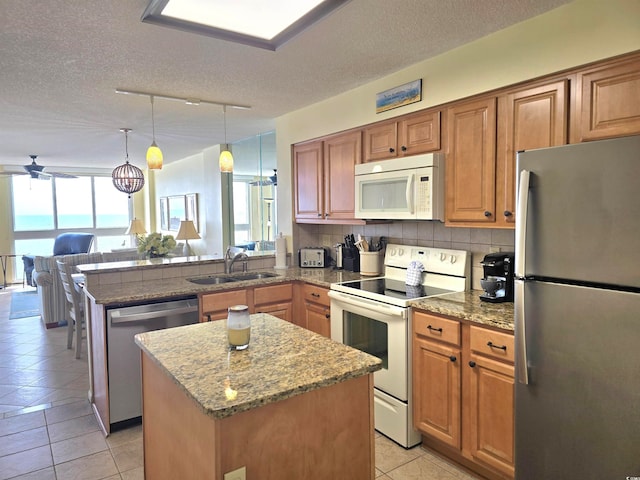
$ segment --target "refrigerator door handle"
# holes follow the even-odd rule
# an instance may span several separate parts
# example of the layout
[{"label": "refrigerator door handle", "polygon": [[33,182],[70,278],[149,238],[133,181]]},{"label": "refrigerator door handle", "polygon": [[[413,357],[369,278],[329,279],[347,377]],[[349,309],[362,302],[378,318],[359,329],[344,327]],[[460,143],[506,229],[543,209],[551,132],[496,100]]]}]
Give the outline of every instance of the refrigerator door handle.
[{"label": "refrigerator door handle", "polygon": [[518,279],[514,281],[515,304],[514,315],[515,340],[516,344],[516,372],[519,383],[529,385],[529,373],[527,352],[525,310],[525,301],[524,297],[525,285],[525,280]]},{"label": "refrigerator door handle", "polygon": [[518,186],[517,203],[516,230],[515,233],[515,276],[519,278],[524,278],[526,274],[525,257],[526,252],[527,220],[530,178],[530,172],[527,170],[521,170]]}]

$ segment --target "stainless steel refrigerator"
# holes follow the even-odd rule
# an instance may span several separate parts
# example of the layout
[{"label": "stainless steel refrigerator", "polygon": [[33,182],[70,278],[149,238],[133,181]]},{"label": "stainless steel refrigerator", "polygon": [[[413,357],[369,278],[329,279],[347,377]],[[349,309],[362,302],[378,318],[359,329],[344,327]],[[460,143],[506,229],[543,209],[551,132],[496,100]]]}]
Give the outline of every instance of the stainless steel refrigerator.
[{"label": "stainless steel refrigerator", "polygon": [[515,440],[516,480],[622,480],[640,477],[640,135],[565,146],[520,152],[517,161],[518,180],[516,233],[515,327],[516,343]]}]

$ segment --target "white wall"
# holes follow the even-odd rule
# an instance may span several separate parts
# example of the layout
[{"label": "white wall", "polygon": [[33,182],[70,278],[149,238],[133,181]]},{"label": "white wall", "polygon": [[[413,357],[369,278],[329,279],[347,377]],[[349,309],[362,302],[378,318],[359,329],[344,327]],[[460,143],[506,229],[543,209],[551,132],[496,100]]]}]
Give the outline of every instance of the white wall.
[{"label": "white wall", "polygon": [[[433,58],[361,87],[280,117],[276,119],[276,132],[279,182],[278,187],[278,208],[279,230],[290,236],[292,232],[291,144],[397,116],[565,69],[640,49],[640,0],[577,0],[569,4]],[[380,114],[375,113],[375,93],[419,78],[423,78],[423,98],[421,102]]]},{"label": "white wall", "polygon": [[[149,198],[153,198],[153,208],[149,207],[148,211],[151,215],[147,228],[151,231],[160,231],[159,211],[158,202],[160,197],[198,193],[198,218],[201,240],[190,240],[189,244],[196,255],[219,255],[223,254],[222,235],[222,210],[220,190],[220,174],[218,166],[219,145],[205,150],[201,153],[164,166],[162,170],[154,170],[152,179],[153,189]],[[168,232],[175,236],[176,232]]]}]

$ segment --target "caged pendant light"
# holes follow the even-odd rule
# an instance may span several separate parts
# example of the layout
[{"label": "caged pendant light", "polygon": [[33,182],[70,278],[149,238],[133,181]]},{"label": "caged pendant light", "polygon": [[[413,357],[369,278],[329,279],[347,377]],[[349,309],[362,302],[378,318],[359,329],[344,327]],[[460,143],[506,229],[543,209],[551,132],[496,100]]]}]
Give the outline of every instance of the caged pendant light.
[{"label": "caged pendant light", "polygon": [[152,143],[147,151],[146,156],[147,165],[149,169],[162,169],[163,163],[163,156],[162,152],[156,143],[155,138],[155,132],[154,109],[154,96],[150,95],[151,108],[152,120]]},{"label": "caged pendant light", "polygon": [[130,199],[132,193],[135,193],[139,191],[143,188],[145,182],[143,172],[137,167],[129,163],[128,150],[128,133],[132,130],[128,128],[121,128],[120,131],[125,133],[125,151],[126,155],[125,159],[125,163],[115,168],[112,173],[112,180],[115,188],[122,192],[127,193]]},{"label": "caged pendant light", "polygon": [[224,150],[221,151],[219,159],[219,164],[220,172],[225,173],[233,173],[233,157],[230,151],[227,143],[226,124],[226,105],[223,105],[224,125],[224,140],[225,138]]}]

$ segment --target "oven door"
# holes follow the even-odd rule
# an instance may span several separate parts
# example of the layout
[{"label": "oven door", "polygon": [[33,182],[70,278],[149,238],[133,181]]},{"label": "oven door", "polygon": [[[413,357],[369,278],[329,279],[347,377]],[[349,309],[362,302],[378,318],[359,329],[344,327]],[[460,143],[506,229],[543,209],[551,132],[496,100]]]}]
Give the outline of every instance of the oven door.
[{"label": "oven door", "polygon": [[382,360],[382,369],[374,372],[374,386],[390,395],[404,402],[408,401],[408,308],[398,307],[340,292],[330,290],[329,295],[331,302],[331,335],[332,339],[375,356]]}]

